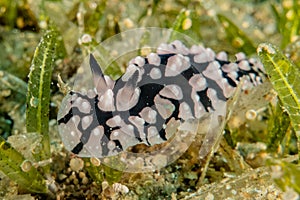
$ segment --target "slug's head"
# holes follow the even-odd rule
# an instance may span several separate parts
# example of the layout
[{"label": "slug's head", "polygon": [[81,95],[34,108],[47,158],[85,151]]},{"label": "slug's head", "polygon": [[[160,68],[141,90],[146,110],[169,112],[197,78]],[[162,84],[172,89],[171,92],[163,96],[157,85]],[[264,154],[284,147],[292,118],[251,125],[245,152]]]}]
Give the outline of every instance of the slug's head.
[{"label": "slug's head", "polygon": [[82,157],[104,157],[118,154],[121,151],[134,144],[138,143],[138,140],[132,135],[134,135],[129,128],[123,124],[123,128],[126,133],[123,137],[117,134],[115,140],[113,131],[119,129],[120,125],[122,122],[120,115],[118,113],[122,112],[125,113],[137,102],[139,95],[139,91],[136,86],[138,79],[138,71],[133,72],[126,82],[121,81],[117,84],[110,77],[106,76],[102,73],[101,69],[93,55],[91,53],[89,63],[93,75],[94,89],[90,89],[85,92],[81,92],[71,91],[64,99],[59,110],[58,117],[59,132],[66,149]]}]

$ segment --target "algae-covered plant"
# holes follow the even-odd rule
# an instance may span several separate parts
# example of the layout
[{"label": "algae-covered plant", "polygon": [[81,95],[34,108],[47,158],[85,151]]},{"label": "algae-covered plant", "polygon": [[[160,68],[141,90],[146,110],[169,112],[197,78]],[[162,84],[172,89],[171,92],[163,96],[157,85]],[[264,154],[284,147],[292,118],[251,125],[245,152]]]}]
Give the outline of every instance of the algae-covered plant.
[{"label": "algae-covered plant", "polygon": [[[60,0],[16,1],[2,0],[0,4],[0,179],[0,199],[251,199],[299,199],[300,113],[300,86],[298,81],[300,58],[300,4],[297,0],[267,1],[236,1],[232,0],[214,1],[139,1],[135,0],[117,1],[85,0],[68,1]],[[191,101],[199,101],[203,107],[203,111],[192,107],[190,114],[183,115],[184,107],[181,101],[193,93],[200,98],[192,97]],[[180,129],[178,124],[188,119],[187,115],[199,119],[196,129],[189,124]],[[180,71],[161,73],[165,68],[159,68],[161,62]],[[140,86],[140,82],[147,83],[151,79],[151,88]],[[189,59],[198,54],[198,61],[193,62]],[[179,78],[178,74],[188,79],[187,84]],[[219,64],[212,70],[206,70],[212,68],[210,63]],[[173,77],[171,88],[168,77]],[[153,85],[159,80],[160,88]],[[128,124],[137,129],[134,133]],[[91,133],[96,137],[89,140]],[[148,67],[156,68],[148,72]],[[87,135],[83,130],[90,130]]]}]

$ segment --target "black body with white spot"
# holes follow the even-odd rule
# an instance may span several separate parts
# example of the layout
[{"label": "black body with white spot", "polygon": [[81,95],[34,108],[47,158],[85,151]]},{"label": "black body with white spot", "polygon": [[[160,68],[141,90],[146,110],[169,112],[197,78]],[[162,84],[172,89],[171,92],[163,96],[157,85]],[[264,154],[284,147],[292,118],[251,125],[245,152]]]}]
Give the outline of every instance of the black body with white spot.
[{"label": "black body with white spot", "polygon": [[[200,46],[193,46],[189,49],[177,40],[171,44],[163,44],[157,49],[157,53],[152,53],[144,58],[139,56],[131,60],[124,75],[115,81],[104,75],[94,57],[90,54],[90,64],[94,79],[95,88],[84,94],[72,91],[64,100],[58,118],[58,122],[61,136],[66,148],[74,153],[84,157],[103,157],[115,155],[131,146],[141,143],[152,145],[162,143],[170,138],[176,131],[180,123],[190,119],[200,119],[208,115],[225,117],[226,111],[226,101],[233,95],[238,84],[243,77],[243,89],[262,83],[263,69],[261,63],[254,59],[246,59],[244,53],[236,54],[237,61],[233,62],[228,61],[226,52],[215,54],[211,49]],[[218,123],[216,118],[212,123]]]}]

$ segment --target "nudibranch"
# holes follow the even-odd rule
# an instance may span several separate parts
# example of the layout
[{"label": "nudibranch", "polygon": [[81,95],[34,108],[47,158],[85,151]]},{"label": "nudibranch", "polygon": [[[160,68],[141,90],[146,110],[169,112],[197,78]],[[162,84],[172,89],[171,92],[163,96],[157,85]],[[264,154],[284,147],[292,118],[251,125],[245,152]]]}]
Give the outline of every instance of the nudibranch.
[{"label": "nudibranch", "polygon": [[218,126],[220,116],[225,117],[227,100],[233,96],[239,83],[243,80],[243,88],[248,88],[263,83],[264,69],[261,63],[253,58],[247,59],[244,53],[237,53],[235,62],[230,62],[225,52],[216,53],[212,50],[199,45],[195,45],[189,48],[179,41],[175,41],[169,44],[160,44],[155,53],[151,53],[144,57],[138,56],[132,59],[129,63],[125,73],[118,79],[114,81],[109,76],[104,75],[94,56],[90,54],[89,63],[93,74],[94,88],[84,92],[70,91],[63,101],[58,116],[58,124],[61,137],[66,149],[82,157],[96,157],[101,158],[116,155],[130,147],[142,143],[150,146],[165,142],[175,133],[180,123],[192,119],[200,120],[208,115],[212,117],[210,127]]}]

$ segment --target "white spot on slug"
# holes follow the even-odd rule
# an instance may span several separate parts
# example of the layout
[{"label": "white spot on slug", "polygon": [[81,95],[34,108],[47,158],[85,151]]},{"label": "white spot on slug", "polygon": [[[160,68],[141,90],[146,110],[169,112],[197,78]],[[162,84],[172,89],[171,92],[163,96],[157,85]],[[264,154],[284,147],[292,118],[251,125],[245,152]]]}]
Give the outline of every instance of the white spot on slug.
[{"label": "white spot on slug", "polygon": [[111,127],[116,127],[120,125],[122,122],[123,124],[123,121],[119,115],[117,115],[111,118],[106,121],[106,124]]},{"label": "white spot on slug", "polygon": [[159,66],[161,61],[160,56],[159,58],[158,54],[154,53],[150,53],[147,57],[149,64],[156,65],[154,66]]},{"label": "white spot on slug", "polygon": [[190,49],[190,53],[193,54],[201,54],[201,53],[205,52],[205,48],[203,46],[199,45],[193,45]]},{"label": "white spot on slug", "polygon": [[76,99],[73,105],[78,107],[79,106],[80,106],[82,102],[82,99],[83,98],[80,97],[76,98]]},{"label": "white spot on slug", "polygon": [[84,113],[89,113],[91,108],[90,103],[89,102],[85,100],[82,104],[80,108],[82,108],[80,110]]},{"label": "white spot on slug", "polygon": [[179,40],[175,40],[170,44],[162,43],[157,49],[157,53],[160,54],[168,54],[172,53],[179,54],[187,55],[189,53],[189,49],[180,41]]},{"label": "white spot on slug", "polygon": [[189,68],[190,67],[190,63],[189,58],[180,54],[177,54],[169,58],[166,67],[165,72],[165,76],[168,77],[172,76],[176,76],[183,72],[185,70]]},{"label": "white spot on slug", "polygon": [[229,73],[230,72],[235,72],[235,74],[237,70],[238,72],[238,65],[235,63],[228,63],[230,64],[226,64],[222,66],[222,70],[225,72]]},{"label": "white spot on slug", "polygon": [[114,101],[114,95],[112,90],[110,89],[108,89],[104,94],[97,98],[99,98],[98,106],[101,110],[106,111],[113,111],[115,110]]},{"label": "white spot on slug", "polygon": [[217,59],[223,61],[227,61],[228,60],[228,56],[226,52],[222,51],[220,52],[216,55],[216,57]]},{"label": "white spot on slug", "polygon": [[243,60],[239,62],[238,65],[239,68],[246,71],[249,71],[251,68],[248,61],[244,60]]},{"label": "white spot on slug", "polygon": [[139,99],[140,92],[140,88],[136,88],[128,87],[125,86],[118,91],[117,96],[117,110],[120,111],[124,111],[128,110],[137,104],[137,103]]},{"label": "white spot on slug", "polygon": [[194,89],[197,91],[201,91],[205,89],[207,87],[207,83],[205,78],[204,78],[202,74],[196,74],[190,78],[189,83],[193,88]]},{"label": "white spot on slug", "polygon": [[139,66],[140,67],[144,66],[145,64],[145,59],[143,58],[144,57],[138,56],[134,58],[128,63],[131,64],[135,64]]},{"label": "white spot on slug", "polygon": [[128,79],[132,77],[132,75],[136,72],[134,71],[138,70],[137,66],[133,64],[129,64],[127,68],[126,67],[126,72],[123,74],[121,78],[123,82],[124,80],[124,82],[128,81]]},{"label": "white spot on slug", "polygon": [[139,128],[139,127],[143,128],[145,121],[145,120],[137,116],[130,116],[129,119],[129,121],[135,125],[135,126]]},{"label": "white spot on slug", "polygon": [[240,53],[235,54],[236,60],[239,61],[246,59],[246,55],[242,52],[238,52]]},{"label": "white spot on slug", "polygon": [[179,107],[179,116],[177,117],[184,119],[182,120],[186,120],[194,118],[192,114],[190,106],[185,102],[182,102]]},{"label": "white spot on slug", "polygon": [[147,130],[148,136],[148,140],[151,145],[159,144],[163,142],[164,141],[159,135],[159,133],[156,127],[154,126],[150,126]]},{"label": "white spot on slug", "polygon": [[162,75],[161,70],[158,68],[152,68],[150,72],[150,77],[153,79],[160,79]]},{"label": "white spot on slug", "polygon": [[183,94],[181,89],[178,85],[172,84],[173,85],[168,85],[163,88],[159,93],[161,95],[165,97],[174,99],[179,100],[181,100],[183,98]]},{"label": "white spot on slug", "polygon": [[179,120],[175,120],[175,119],[173,116],[168,123],[165,129],[166,134],[166,138],[168,139],[173,136],[173,134],[177,132],[177,128],[179,127],[180,123],[180,121]]},{"label": "white spot on slug", "polygon": [[197,53],[194,57],[194,61],[198,63],[203,63],[210,62],[215,60],[215,53],[209,48],[205,49],[202,53],[202,50],[198,55]]},{"label": "white spot on slug", "polygon": [[156,123],[156,118],[157,112],[151,108],[149,107],[145,107],[139,114],[146,122],[152,124]]},{"label": "white spot on slug", "polygon": [[175,110],[175,106],[171,103],[172,102],[166,99],[164,99],[157,95],[154,99],[155,105],[160,115],[165,119],[166,119],[171,116],[171,115],[174,111]]}]

